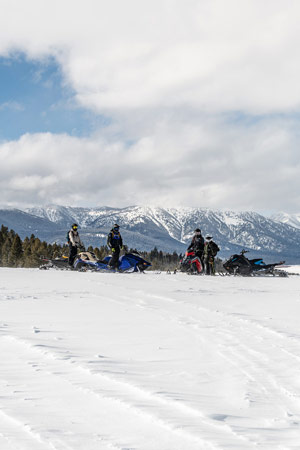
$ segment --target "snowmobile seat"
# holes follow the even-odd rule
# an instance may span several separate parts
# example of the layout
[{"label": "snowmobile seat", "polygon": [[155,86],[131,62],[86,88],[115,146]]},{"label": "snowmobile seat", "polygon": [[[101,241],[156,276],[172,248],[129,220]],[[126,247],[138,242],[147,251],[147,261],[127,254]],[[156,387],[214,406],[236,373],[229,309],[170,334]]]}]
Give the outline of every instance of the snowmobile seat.
[{"label": "snowmobile seat", "polygon": [[95,254],[92,252],[81,252],[76,256],[79,258],[84,261],[89,261],[96,262],[98,261]]}]

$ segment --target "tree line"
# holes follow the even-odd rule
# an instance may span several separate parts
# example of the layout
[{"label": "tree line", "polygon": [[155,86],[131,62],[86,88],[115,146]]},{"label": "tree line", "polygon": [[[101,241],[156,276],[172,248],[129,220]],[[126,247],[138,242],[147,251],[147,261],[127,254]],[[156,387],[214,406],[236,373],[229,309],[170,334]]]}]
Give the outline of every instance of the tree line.
[{"label": "tree line", "polygon": [[[33,234],[23,240],[20,237],[14,230],[10,230],[2,224],[0,231],[0,267],[15,267],[38,268],[43,262],[43,260],[59,258],[64,255],[68,257],[69,249],[67,244],[63,245],[57,244],[50,244],[45,241],[42,241]],[[175,270],[179,265],[182,255],[175,252],[171,254],[160,251],[156,247],[149,252],[143,251],[138,252],[141,256],[152,264],[151,270]],[[110,253],[107,246],[94,247],[90,246],[86,250],[95,253],[96,257],[101,260]],[[124,250],[130,252],[137,250],[124,246]]]}]

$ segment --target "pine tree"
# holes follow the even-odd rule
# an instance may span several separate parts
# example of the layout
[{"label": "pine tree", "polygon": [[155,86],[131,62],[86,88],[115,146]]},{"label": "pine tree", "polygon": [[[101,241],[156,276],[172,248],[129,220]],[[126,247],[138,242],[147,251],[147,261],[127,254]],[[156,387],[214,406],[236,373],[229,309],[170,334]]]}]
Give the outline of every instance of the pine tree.
[{"label": "pine tree", "polygon": [[2,247],[8,235],[8,228],[3,225],[1,226],[0,235],[0,257],[1,255]]},{"label": "pine tree", "polygon": [[32,234],[33,238],[30,238],[30,241],[32,241],[31,250],[31,256],[30,260],[31,264],[31,267],[39,267],[39,266],[41,263],[41,257],[45,255],[43,255],[44,250],[44,246],[42,242],[41,242],[39,238],[35,238]]},{"label": "pine tree", "polygon": [[10,254],[12,243],[9,235],[8,234],[2,246],[1,251],[1,262],[2,266],[7,267],[11,266],[10,265]]},{"label": "pine tree", "polygon": [[48,256],[51,258],[56,258],[60,256],[61,256],[62,252],[62,248],[55,243],[51,246],[50,244],[49,247],[48,252]]},{"label": "pine tree", "polygon": [[9,266],[16,267],[20,266],[21,265],[22,257],[23,253],[22,242],[18,234],[15,234],[15,235],[12,242],[11,249],[9,256]]},{"label": "pine tree", "polygon": [[28,237],[27,236],[24,240],[23,245],[23,266],[26,267],[31,267],[31,243]]}]

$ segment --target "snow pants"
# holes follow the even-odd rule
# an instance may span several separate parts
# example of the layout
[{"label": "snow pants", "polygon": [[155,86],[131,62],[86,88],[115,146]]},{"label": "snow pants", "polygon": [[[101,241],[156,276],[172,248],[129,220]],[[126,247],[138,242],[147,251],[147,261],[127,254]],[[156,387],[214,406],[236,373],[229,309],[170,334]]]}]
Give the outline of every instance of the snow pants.
[{"label": "snow pants", "polygon": [[116,269],[118,268],[119,260],[120,251],[120,247],[116,247],[115,249],[114,247],[114,251],[108,265],[112,268]]},{"label": "snow pants", "polygon": [[77,247],[70,244],[69,247],[69,254],[68,263],[70,266],[74,266],[73,265],[75,258],[76,254],[77,256]]},{"label": "snow pants", "polygon": [[215,270],[214,257],[210,256],[206,257],[204,259],[205,274],[208,275],[215,275]]}]

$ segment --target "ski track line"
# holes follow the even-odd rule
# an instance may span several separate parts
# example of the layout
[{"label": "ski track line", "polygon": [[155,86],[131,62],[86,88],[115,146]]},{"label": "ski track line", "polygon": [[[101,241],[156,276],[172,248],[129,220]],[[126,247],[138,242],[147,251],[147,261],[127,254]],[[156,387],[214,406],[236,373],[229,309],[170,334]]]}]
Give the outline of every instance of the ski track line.
[{"label": "ski track line", "polygon": [[[170,316],[170,311],[162,310],[162,301],[174,304],[182,304],[217,319],[217,324],[213,325],[217,330],[218,335],[223,338],[229,335],[230,337],[237,336],[242,332],[249,335],[246,342],[250,342],[256,337],[257,329],[268,335],[268,338],[259,336],[259,339],[273,339],[268,344],[276,350],[298,361],[300,360],[299,356],[285,349],[282,345],[282,341],[288,340],[290,344],[293,341],[293,346],[300,346],[296,338],[277,331],[251,320],[237,317],[232,314],[218,311],[212,311],[207,308],[202,307],[180,300],[171,297],[158,295],[154,293],[146,293],[142,291],[143,300],[135,304],[140,307],[151,310],[153,312],[157,312],[160,317],[173,321],[185,327],[194,327],[198,332],[201,328],[195,319]],[[232,351],[229,358],[220,353],[221,356],[244,374],[244,376],[261,388],[261,392],[268,393],[264,396],[269,400],[271,410],[272,408],[272,393],[283,400],[283,405],[288,401],[293,400],[295,404],[291,406],[298,411],[290,415],[284,406],[276,408],[286,415],[292,418],[286,421],[287,427],[293,422],[293,417],[299,417],[298,404],[299,395],[296,387],[293,392],[284,385],[278,381],[279,377],[277,373],[272,375],[271,364],[262,372],[262,366],[267,356],[260,352],[261,358],[256,362],[257,366],[253,365],[253,360],[242,358],[241,353],[258,352],[257,348],[250,348],[250,346],[241,346],[240,339],[236,339],[230,343],[235,347],[240,343],[240,353]],[[240,366],[233,361],[234,359],[253,366],[251,376],[249,371],[242,370]],[[122,304],[120,298],[128,301],[133,299],[126,295],[118,296],[118,298],[104,298],[107,300]],[[234,426],[234,429],[228,424],[233,434],[245,438],[245,434],[241,435]],[[259,380],[263,372],[268,383],[264,382],[263,385]],[[156,307],[152,304],[154,299],[159,301],[159,307]],[[217,342],[222,348],[225,354],[228,348]],[[151,305],[144,300],[145,296],[151,301]],[[274,345],[274,339],[280,340],[279,344]],[[253,328],[256,328],[255,333],[253,333]],[[287,364],[292,364],[288,359]],[[197,332],[197,338],[201,338]],[[262,442],[257,442],[258,446]],[[274,423],[275,419],[270,420]],[[273,445],[277,445],[275,441]]]},{"label": "ski track line", "polygon": [[[241,326],[241,329],[245,329],[244,325],[252,327],[273,335],[272,338],[279,338],[283,344],[285,340],[292,341],[294,346],[297,347],[297,354],[293,353],[285,348],[278,345],[279,350],[288,354],[293,358],[298,361],[300,361],[300,334],[298,339],[294,336],[291,336],[283,332],[278,331],[250,319],[238,317],[234,314],[230,313],[226,313],[219,311],[213,311],[208,308],[184,301],[176,299],[169,297],[165,297],[157,295],[146,294],[150,299],[154,298],[161,301],[165,301],[176,304],[183,304],[189,307],[189,308],[204,312],[218,318],[223,317],[225,321],[227,321],[230,326],[237,326],[238,322]],[[162,313],[161,305],[160,303],[160,308],[154,308],[153,305],[149,306],[149,310],[153,311],[157,310],[158,313]],[[254,329],[251,336],[257,336]],[[148,305],[143,304],[140,306],[146,308]],[[188,322],[192,319],[187,319],[187,325],[189,325]],[[170,312],[164,311],[165,314],[169,314]],[[225,324],[221,324],[223,329]]]},{"label": "ski track line", "polygon": [[[146,294],[152,300],[153,298],[175,304],[181,303],[186,305],[190,308],[210,316],[211,317],[204,319],[206,324],[210,322],[212,316],[215,322],[214,328],[215,326],[220,334],[222,329],[224,334],[226,331],[229,336],[234,336],[232,330],[234,329],[236,335],[239,335],[241,331],[249,334],[249,342],[254,339],[269,339],[267,338],[262,338],[261,333],[257,338],[257,332],[256,328],[271,335],[269,345],[280,352],[281,352],[300,363],[300,340],[283,332],[279,332],[257,322],[252,320],[238,317],[231,313],[226,313],[218,311],[211,311],[210,309],[168,297],[164,297],[156,295]],[[193,327],[199,330],[201,329],[199,322],[193,317],[174,316],[170,317],[170,311],[162,310],[160,302],[159,308],[152,305],[148,305],[144,300],[137,305],[144,309],[148,309],[153,312],[157,312],[160,317],[175,322],[184,327]],[[285,341],[290,341],[293,345],[297,354],[293,353],[290,349],[288,350],[284,347]],[[124,304],[119,299],[108,299],[120,304]],[[123,300],[130,300],[130,297],[122,296]],[[281,342],[275,343],[274,338]],[[228,328],[232,329],[229,334]],[[201,340],[201,336],[196,336]],[[207,326],[202,327],[207,329]],[[204,321],[202,316],[201,320]]]},{"label": "ski track line", "polygon": [[[300,359],[298,355],[283,347],[282,344],[293,341],[295,347],[299,346],[298,340],[294,337],[272,329],[266,326],[249,319],[237,317],[231,313],[216,311],[211,311],[210,309],[170,297],[165,297],[151,293],[147,294],[141,291],[143,296],[143,300],[137,303],[132,297],[122,296],[113,299],[105,296],[101,297],[107,301],[112,301],[120,304],[124,304],[120,298],[126,300],[131,300],[130,306],[136,306],[148,309],[159,314],[162,318],[170,320],[192,331],[197,338],[201,339],[200,331],[208,327],[201,327],[201,325],[191,312],[193,310],[206,315],[204,322],[213,322],[216,334],[215,342],[222,350],[220,356],[236,367],[241,371],[241,361],[248,369],[243,371],[244,376],[248,378],[249,383],[256,383],[261,392],[272,392],[270,385],[277,389],[275,397],[278,397],[278,391],[290,398],[296,393],[286,391],[284,386],[280,385],[270,374],[270,368],[262,369],[266,356],[259,347],[259,338],[268,341],[269,348],[280,351],[285,354],[287,364],[293,364]],[[174,304],[184,304],[188,309],[189,317],[174,315],[174,311],[171,311],[173,317],[170,317],[170,312],[162,309],[162,302],[166,302]],[[104,383],[104,377],[108,378],[108,382],[121,383],[123,384],[114,387],[115,392],[125,391],[130,388],[130,384],[121,382],[105,375],[101,374],[101,379]],[[136,396],[140,399],[144,391],[132,393],[131,391],[130,397]],[[116,446],[108,441],[106,445],[117,450],[124,447]],[[77,366],[78,370],[88,371],[94,376],[99,374],[92,373],[88,368]],[[284,446],[276,447],[277,443],[272,442],[272,448],[289,449],[292,448]],[[241,343],[239,337],[242,332],[243,342],[247,337],[247,346]],[[158,308],[152,304],[153,299],[160,302]],[[271,442],[267,443],[263,448],[271,448]],[[52,353],[50,357],[56,360],[56,356]],[[95,298],[100,299],[101,295],[95,294]],[[65,362],[71,362],[69,358],[63,362],[65,368]],[[251,359],[244,355],[252,354]],[[227,345],[222,344],[221,341],[225,341]],[[38,351],[45,355],[46,354],[39,349]],[[91,388],[81,388],[88,391]],[[3,327],[2,332],[8,331]],[[247,448],[242,444],[240,448]],[[254,339],[257,346],[253,345]],[[261,441],[256,445],[261,446]],[[292,349],[297,352],[298,348]],[[110,283],[103,283],[109,286]],[[256,336],[259,330],[260,335]],[[260,379],[264,378],[264,383]],[[145,301],[146,296],[149,300]],[[44,370],[42,367],[38,370]],[[186,405],[187,408],[193,409]],[[72,383],[76,383],[75,379]],[[48,349],[51,347],[44,347]],[[93,390],[90,391],[95,394]]]},{"label": "ski track line", "polygon": [[1,446],[1,450],[19,449],[22,450],[43,450],[41,449],[50,450],[56,450],[56,448],[50,445],[42,440],[40,435],[32,430],[29,425],[18,420],[12,417],[0,410],[0,426],[1,428],[0,437],[3,441],[3,443],[0,442]]},{"label": "ski track line", "polygon": [[[253,358],[250,359],[243,355],[233,351],[230,357],[230,349],[224,347],[224,352],[221,356],[230,364],[243,374],[248,380],[249,389],[246,397],[249,402],[250,406],[254,405],[258,415],[262,415],[264,425],[257,424],[257,418],[252,419],[252,429],[248,426],[248,432],[256,434],[266,430],[270,431],[266,436],[265,432],[258,440],[258,444],[264,448],[282,448],[289,449],[294,448],[299,449],[298,443],[295,446],[295,435],[298,436],[297,441],[299,441],[300,432],[299,427],[300,412],[299,407],[299,398],[296,399],[296,406],[294,395],[279,383],[273,376],[270,370],[261,369],[261,361],[253,364]],[[292,440],[290,447],[287,443]],[[244,365],[245,369],[240,368]]]},{"label": "ski track line", "polygon": [[[218,319],[214,327],[222,342],[227,340],[227,345],[218,343],[216,338],[216,344],[222,347],[221,357],[242,372],[256,390],[259,387],[265,402],[268,402],[271,415],[270,423],[274,426],[275,420],[273,410],[277,410],[287,417],[286,421],[286,425],[290,427],[294,425],[296,419],[300,418],[300,403],[299,386],[293,387],[284,385],[277,379],[284,378],[284,373],[272,373],[272,362],[269,357],[269,365],[265,368],[268,355],[262,353],[260,344],[261,336],[257,337],[252,328],[257,328],[268,336],[268,345],[272,348],[274,353],[280,352],[289,357],[285,363],[286,367],[292,366],[300,360],[299,356],[285,349],[282,345],[286,340],[295,347],[299,347],[299,343],[296,338],[274,330],[250,320],[242,319],[231,314],[217,312],[191,304],[188,305],[206,314]],[[180,325],[200,331],[202,328],[195,318],[172,317],[168,320],[177,321]],[[147,294],[150,299],[156,298],[160,300],[175,303],[187,303],[168,297],[164,297],[155,295]],[[162,311],[160,303],[160,307],[157,311],[159,315],[166,318],[169,312]],[[246,338],[240,339],[240,332],[247,336],[247,346],[242,343]],[[272,443],[274,449],[278,443],[278,437],[277,435]],[[255,395],[251,391],[248,395],[250,401],[255,401],[252,397]],[[250,345],[252,341],[257,341],[258,348]],[[282,399],[281,405],[278,405],[278,398]],[[152,303],[149,309],[156,310]],[[284,406],[288,402],[289,412]],[[251,353],[251,359],[244,356]],[[270,438],[269,441],[264,443],[264,445],[270,445]],[[241,369],[243,365],[247,367],[247,370]],[[142,307],[147,308],[144,301]],[[290,410],[297,410],[291,414]],[[261,446],[261,441],[256,443]],[[210,321],[206,317],[205,322]],[[274,343],[274,339],[280,342]],[[256,360],[253,355],[257,355]],[[276,397],[277,401],[273,400]]]},{"label": "ski track line", "polygon": [[[151,306],[143,300],[136,303],[136,298],[133,305],[131,303],[131,307],[137,306],[144,309],[148,309],[158,314],[161,318],[166,319],[186,328],[193,328],[195,332],[207,327],[208,326],[200,327],[198,322],[193,318],[185,318],[181,315],[180,317],[172,316],[170,319],[170,312],[162,309],[161,301],[166,301],[175,305],[178,304],[183,304],[186,306],[191,307],[199,311],[204,312],[209,315],[216,317],[218,323],[213,326],[217,329],[217,333],[223,337],[228,335],[228,319],[230,319],[230,325],[232,328],[234,321],[238,321],[242,320],[231,315],[209,310],[209,309],[197,306],[184,301],[151,293],[145,294],[145,292],[141,291],[141,295],[148,297],[151,302]],[[122,300],[132,300],[132,298],[125,295],[120,296],[119,294],[117,298],[103,296],[96,294],[97,299],[102,298],[106,301],[113,302],[121,305],[125,304]],[[245,435],[241,435],[236,429],[231,427],[227,422],[226,425],[232,434],[243,439],[247,439]],[[220,315],[226,319],[226,334],[220,330],[224,327],[224,323],[220,322]],[[254,377],[249,375],[246,371],[239,369],[246,377],[254,381]],[[238,366],[229,358],[227,358],[220,354],[221,357],[229,362],[237,368]],[[160,302],[158,307],[153,305],[153,298]],[[257,326],[257,324],[247,320],[247,325]],[[244,347],[243,351],[250,351],[249,347]],[[202,339],[198,332],[196,335],[197,339]],[[280,391],[284,391],[284,387],[279,387]],[[206,324],[210,319],[205,319]],[[276,385],[276,383],[273,379],[273,384]],[[234,353],[232,351],[232,357],[234,357]],[[185,408],[191,408],[186,405]],[[265,391],[269,390],[264,387]],[[278,335],[282,338],[282,334]],[[236,354],[236,359],[239,357]],[[233,335],[231,331],[230,336]],[[238,344],[233,343],[234,346]],[[289,393],[291,397],[293,396]]]},{"label": "ski track line", "polygon": [[[197,420],[202,419],[204,425],[212,428],[213,434],[217,431],[219,435],[220,429],[221,428],[228,431],[236,437],[238,437],[244,441],[247,439],[243,436],[239,436],[226,424],[206,418],[198,411],[187,405],[175,402],[155,394],[150,393],[127,382],[116,380],[101,373],[92,373],[90,369],[85,367],[77,366],[78,369],[86,371],[91,374],[101,377],[102,384],[105,380],[118,386],[120,389],[115,388],[115,392],[124,390],[124,388],[131,391],[137,397],[144,397],[138,400],[142,402],[144,407],[147,402],[154,401],[160,405],[160,410],[162,405],[169,407],[172,411],[176,410],[180,413],[188,414],[190,422],[197,418]],[[56,359],[55,356],[48,351],[46,351],[41,353],[50,358]],[[111,395],[112,387],[108,385],[109,396],[103,395],[107,398],[113,398]],[[161,419],[158,419],[160,424],[162,424]],[[146,405],[149,409],[150,404]],[[87,393],[90,389],[86,389]],[[30,345],[29,343],[24,345]],[[128,397],[127,393],[125,397]],[[151,408],[153,408],[152,404]],[[199,423],[197,423],[198,427]]]},{"label": "ski track line", "polygon": [[[279,332],[257,322],[252,320],[238,317],[231,313],[226,313],[218,311],[212,311],[202,306],[192,304],[188,304],[188,306],[195,309],[199,312],[203,313],[211,317],[200,318],[203,322],[208,323],[213,318],[215,328],[217,333],[222,334],[223,338],[229,337],[231,339],[236,338],[232,343],[235,347],[237,344],[242,345],[239,337],[241,333],[248,334],[247,341],[249,344],[257,339],[258,348],[262,348],[258,341],[263,340],[268,341],[268,345],[275,350],[285,354],[280,357],[287,356],[295,361],[287,361],[287,364],[295,364],[296,361],[300,363],[300,340],[283,332]],[[208,327],[201,327],[199,321],[194,316],[185,318],[181,315],[180,317],[173,317],[169,320],[177,321],[180,325],[194,328],[200,330]],[[155,296],[155,298],[159,297],[160,300],[164,300],[170,302],[187,304],[187,302],[175,300],[170,298]],[[292,345],[297,354],[282,346],[287,342]],[[170,313],[159,308],[158,313],[165,318]],[[260,333],[257,337],[256,328],[271,336],[263,337]],[[251,348],[244,346],[243,351],[248,350]],[[259,350],[256,348],[251,350],[259,353]],[[153,306],[149,307],[153,312]],[[262,358],[267,357],[263,354]]]},{"label": "ski track line", "polygon": [[[109,450],[107,449],[116,450],[129,450],[132,448],[128,446],[119,445],[116,443],[116,438],[107,433],[100,435],[99,430],[101,430],[101,422],[100,426],[97,430],[98,434],[93,431],[91,440],[91,434],[88,429],[83,436],[83,441],[80,435],[83,431],[76,428],[72,433],[69,428],[66,429],[66,423],[60,423],[58,427],[56,424],[57,433],[61,434],[63,428],[64,428],[63,433],[66,435],[63,439],[54,435],[49,438],[51,440],[50,447],[53,450],[73,450],[76,448],[94,450]],[[42,415],[48,415],[47,421],[51,422],[51,416],[49,412],[45,410]],[[41,433],[46,439],[47,435],[47,429],[43,429]],[[67,445],[65,441],[70,441],[70,445]],[[42,447],[32,447],[37,450]],[[35,427],[38,427],[38,423],[35,423]],[[17,448],[23,450],[23,446]],[[27,423],[30,419],[32,422],[32,419],[27,418]],[[24,439],[20,439],[21,443]],[[111,418],[112,422],[115,419]],[[80,391],[80,388],[76,390]],[[174,448],[178,448],[175,445]],[[194,446],[190,447],[194,449]],[[48,381],[53,381],[53,379]]]},{"label": "ski track line", "polygon": [[[162,318],[173,322],[178,325],[188,328],[193,327],[195,333],[195,329],[199,330],[200,328],[196,322],[195,326],[194,319],[188,319],[185,321],[183,317],[178,318],[173,316],[170,318],[169,312],[163,311],[161,308],[161,302],[158,309],[151,304],[151,307],[143,301],[137,303],[134,299],[134,303],[129,306],[134,307],[139,306],[144,309],[148,309],[157,314]],[[239,432],[237,427],[232,427],[229,423],[211,419],[207,417],[205,422],[209,425],[217,429],[221,426],[227,429],[227,432],[236,438],[243,440],[243,448],[246,448],[246,444],[247,440],[252,445],[260,445],[254,441],[253,436],[248,436]],[[117,298],[108,297],[97,294],[95,296],[98,300],[101,298],[106,301],[112,302],[120,305],[124,305],[122,299],[127,301],[132,299],[132,297],[128,297],[124,295],[120,296],[119,294]],[[174,304],[182,303],[172,298],[159,296],[160,295],[146,294],[152,301],[154,297],[160,301],[164,300]],[[173,407],[183,409],[200,415],[200,412],[187,405],[178,404],[173,402]],[[205,309],[205,313],[214,314],[210,311]],[[195,336],[200,339],[199,333]],[[201,415],[202,419],[205,416]]]},{"label": "ski track line", "polygon": [[[128,385],[128,383],[113,380],[102,374],[96,374],[92,374],[89,369],[78,366],[74,368],[74,364],[70,361],[61,359],[57,360],[55,356],[47,351],[42,351],[38,348],[33,347],[29,344],[14,337],[6,337],[5,340],[16,343],[19,346],[24,347],[36,356],[42,357],[43,362],[46,366],[46,369],[42,367],[40,359],[35,363],[30,363],[37,370],[47,372],[48,375],[62,377],[77,390],[91,394],[102,400],[104,399],[114,404],[114,408],[125,407],[126,413],[131,413],[135,415],[137,419],[145,419],[160,428],[165,428],[167,432],[172,434],[174,442],[172,448],[178,448],[175,443],[180,438],[186,441],[185,445],[182,449],[187,448],[192,449],[196,445],[195,449],[217,449],[219,446],[190,433],[185,430],[168,423],[144,410],[145,406],[152,410],[159,408],[163,405],[167,405],[167,413],[171,403],[171,408],[177,407],[181,410],[181,406],[160,398],[154,398],[153,395],[143,391],[139,388]],[[87,372],[91,380],[97,375],[101,383],[106,382],[106,388],[108,395],[102,392],[96,391],[89,386],[88,388],[80,386],[84,384]],[[127,402],[123,399],[113,396],[112,392],[118,392],[125,389],[130,391],[129,397],[135,396],[135,400],[143,404],[142,408]],[[66,367],[66,363],[69,363],[68,368],[67,375],[61,371],[57,374],[57,365],[63,365],[64,372]],[[212,435],[217,432],[219,436],[220,430],[213,424],[213,430],[209,433]],[[51,367],[49,367],[49,361],[54,360],[54,367],[55,373],[51,371]],[[84,382],[77,374],[84,372],[85,377]],[[199,430],[202,431],[203,425],[206,427],[211,425],[204,422]],[[193,412],[199,421],[199,414],[193,410]],[[235,448],[240,448],[241,441],[239,441],[239,446]],[[189,410],[190,421],[192,417]],[[128,397],[128,391],[125,396]],[[167,450],[172,447],[166,447]],[[226,438],[222,438],[222,442]],[[160,406],[157,406],[158,402]]]}]

